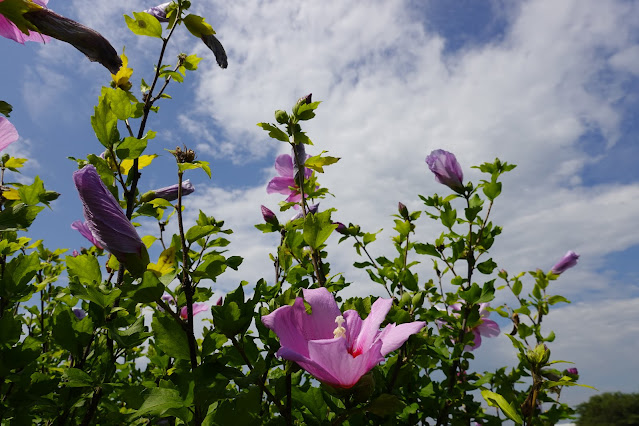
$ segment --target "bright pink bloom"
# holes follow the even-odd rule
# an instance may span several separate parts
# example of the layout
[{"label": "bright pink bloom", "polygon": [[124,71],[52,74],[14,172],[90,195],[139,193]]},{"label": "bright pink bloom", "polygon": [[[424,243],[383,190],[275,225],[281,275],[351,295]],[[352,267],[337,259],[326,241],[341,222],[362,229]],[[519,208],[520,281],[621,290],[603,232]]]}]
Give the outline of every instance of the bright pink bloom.
[{"label": "bright pink bloom", "polygon": [[71,224],[71,228],[77,230],[83,236],[99,249],[103,249],[102,245],[96,240],[91,231],[86,223],[80,220],[76,220]]},{"label": "bright pink bloom", "polygon": [[[0,151],[4,150],[8,146],[12,143],[18,140],[19,136],[17,131],[15,127],[11,124],[9,120],[3,117],[0,117]],[[0,15],[0,20],[5,18]],[[1,20],[0,22],[0,29],[1,27]]]},{"label": "bright pink bloom", "polygon": [[[286,200],[288,202],[299,202],[301,198],[299,187],[296,183],[294,177],[294,169],[293,160],[290,154],[283,154],[276,157],[275,168],[279,175],[271,179],[267,186],[267,193],[280,193],[288,196]],[[305,168],[304,178],[306,179],[310,178],[312,171],[311,169]]]},{"label": "bright pink bloom", "polygon": [[[11,39],[19,43],[24,44],[25,41],[42,42],[49,42],[49,37],[34,31],[30,31],[28,35],[19,30],[12,22],[2,15],[0,13],[0,36]],[[49,0],[31,0],[35,3],[41,6],[46,6]]]},{"label": "bright pink bloom", "polygon": [[551,272],[554,274],[558,275],[575,266],[580,256],[572,251],[568,251],[557,264],[552,267]]},{"label": "bright pink bloom", "polygon": [[[194,316],[209,309],[208,305],[204,303],[193,303],[193,316]],[[181,318],[186,320],[188,317],[187,306],[185,306],[181,308],[180,312],[180,316]]]},{"label": "bright pink bloom", "polygon": [[[400,347],[411,335],[417,333],[425,326],[425,322],[419,321],[397,325],[390,324],[380,331],[380,327],[392,305],[392,299],[379,299],[375,301],[367,318],[363,321],[354,309],[341,313],[332,294],[324,288],[303,289],[304,299],[297,297],[293,305],[281,307],[268,315],[262,317],[263,324],[276,333],[280,340],[281,346],[277,353],[279,357],[293,361],[319,380],[329,385],[340,388],[350,388],[358,382],[361,377],[382,361],[386,355]],[[310,304],[313,313],[307,314],[304,305],[304,300]]]},{"label": "bright pink bloom", "polygon": [[461,167],[454,154],[440,149],[432,151],[427,157],[426,162],[429,168],[434,174],[438,182],[447,186],[456,192],[460,193],[464,191],[463,178],[463,173]]},{"label": "bright pink bloom", "polygon": [[[486,308],[490,307],[488,302],[479,304],[480,324],[469,330],[468,331],[472,332],[474,336],[474,346],[469,345],[465,347],[465,351],[472,351],[480,347],[482,342],[482,336],[487,337],[495,337],[499,335],[500,331],[499,325],[494,321],[487,319],[490,313]],[[461,303],[455,303],[449,307],[449,311],[461,311]]]}]

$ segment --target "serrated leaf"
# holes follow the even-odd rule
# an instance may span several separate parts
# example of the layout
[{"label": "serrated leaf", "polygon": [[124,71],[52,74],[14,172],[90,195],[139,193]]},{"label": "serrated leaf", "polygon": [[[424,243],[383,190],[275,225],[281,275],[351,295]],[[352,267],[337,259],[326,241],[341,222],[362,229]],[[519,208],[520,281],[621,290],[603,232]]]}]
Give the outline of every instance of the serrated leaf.
[{"label": "serrated leaf", "polygon": [[143,415],[155,415],[159,416],[164,414],[168,410],[181,408],[185,406],[185,404],[178,390],[167,388],[156,387],[149,390],[143,403],[135,414],[134,419]]},{"label": "serrated leaf", "polygon": [[[145,167],[151,164],[153,160],[158,156],[156,153],[151,155],[143,155],[138,158],[138,171]],[[122,174],[127,175],[133,166],[134,162],[134,159],[126,159],[121,162],[120,167]]]},{"label": "serrated leaf", "polygon": [[175,319],[165,315],[155,315],[152,321],[152,327],[154,334],[155,344],[164,352],[168,355],[175,358],[189,360],[190,356],[187,337],[185,332],[181,325],[177,323]]},{"label": "serrated leaf", "polygon": [[327,156],[322,158],[322,155],[325,151],[319,155],[308,158],[305,163],[305,167],[309,168],[316,171],[320,173],[324,173],[323,167],[326,166],[337,163],[341,158]]},{"label": "serrated leaf", "polygon": [[268,132],[270,137],[284,142],[289,142],[289,138],[288,134],[283,131],[273,124],[267,123],[261,122],[256,124],[263,129]]},{"label": "serrated leaf", "polygon": [[147,269],[152,271],[159,277],[165,275],[169,273],[174,270],[175,264],[175,246],[171,246],[164,250],[160,255],[157,263],[150,263],[147,267]]}]

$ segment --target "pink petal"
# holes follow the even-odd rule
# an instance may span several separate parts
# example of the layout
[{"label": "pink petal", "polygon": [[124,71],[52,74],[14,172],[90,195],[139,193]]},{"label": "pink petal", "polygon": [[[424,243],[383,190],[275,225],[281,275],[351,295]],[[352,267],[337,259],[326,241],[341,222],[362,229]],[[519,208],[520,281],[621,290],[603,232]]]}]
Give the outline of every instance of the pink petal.
[{"label": "pink petal", "polygon": [[333,296],[327,289],[322,287],[317,289],[303,289],[304,298],[311,307],[312,311],[311,315],[302,315],[302,319],[301,330],[307,340],[332,339],[334,336],[333,332],[337,326],[335,319],[342,315]]},{"label": "pink petal", "polygon": [[389,353],[399,348],[411,335],[419,332],[425,325],[425,321],[418,321],[399,325],[391,324],[386,326],[378,338],[384,343],[381,349],[381,353],[384,357]]},{"label": "pink petal", "polygon": [[466,352],[467,351],[472,351],[480,347],[482,342],[482,339],[480,333],[475,329],[473,329],[472,332],[474,336],[473,340],[474,344],[475,345],[469,345],[465,347]]},{"label": "pink petal", "polygon": [[288,154],[280,154],[276,159],[275,164],[275,168],[279,175],[284,177],[288,177],[293,179],[293,175],[294,171],[292,157]]},{"label": "pink petal", "polygon": [[297,298],[292,306],[284,306],[261,318],[263,324],[268,328],[274,331],[279,338],[282,349],[286,349],[300,354],[304,357],[308,356],[307,338],[302,333],[300,327],[302,323],[301,319],[302,315],[306,316],[303,300],[302,298]]},{"label": "pink petal", "polygon": [[28,35],[22,32],[10,21],[6,18],[0,14],[0,36],[13,40],[23,45],[25,41],[42,42],[47,42],[51,39],[49,37],[34,31],[30,31]]},{"label": "pink petal", "polygon": [[494,321],[488,319],[484,319],[482,324],[481,324],[474,329],[483,336],[488,337],[494,337],[498,336],[500,332],[500,328],[498,324]]},{"label": "pink petal", "polygon": [[350,346],[350,349],[352,349],[357,339],[361,332],[363,321],[360,317],[358,312],[354,310],[348,310],[344,312],[343,316],[345,320],[344,327],[346,331],[346,339]]},{"label": "pink petal", "polygon": [[[208,305],[204,303],[199,303],[195,302],[197,303],[193,303],[193,316],[202,312],[208,310]],[[187,306],[183,306],[185,307],[182,307],[180,312],[180,316],[183,320],[188,318]]]},{"label": "pink petal", "polygon": [[346,351],[346,346],[347,342],[344,338],[321,340],[309,342],[309,357],[325,371],[338,379],[338,383],[328,383],[340,387],[349,388],[356,384],[361,377],[382,361],[384,358],[381,352],[382,341],[379,341],[365,352],[358,356],[354,357]]},{"label": "pink petal", "polygon": [[[0,117],[0,151],[4,150],[7,146],[16,141],[19,137],[18,133],[15,127],[11,124],[9,120],[4,117]],[[2,28],[2,19],[6,19],[0,15],[0,35],[3,35],[1,30]]]},{"label": "pink petal", "polygon": [[280,193],[285,195],[294,194],[295,192],[288,187],[295,187],[295,183],[293,177],[283,177],[279,176],[271,179],[268,184],[266,189],[267,193]]},{"label": "pink petal", "polygon": [[353,351],[356,352],[362,353],[368,350],[379,335],[380,331],[379,329],[381,324],[384,320],[392,305],[392,299],[386,299],[378,298],[372,305],[370,314],[368,316],[363,322],[361,326],[361,330],[355,342],[353,342]]}]

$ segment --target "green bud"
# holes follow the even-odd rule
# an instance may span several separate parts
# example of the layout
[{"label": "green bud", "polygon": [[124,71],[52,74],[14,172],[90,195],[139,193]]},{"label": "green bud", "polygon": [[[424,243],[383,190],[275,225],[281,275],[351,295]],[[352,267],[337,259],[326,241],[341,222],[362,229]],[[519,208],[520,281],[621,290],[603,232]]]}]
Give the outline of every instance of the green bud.
[{"label": "green bud", "polygon": [[280,124],[286,124],[289,120],[288,114],[283,110],[278,110],[276,111],[275,112],[275,117],[276,121]]},{"label": "green bud", "polygon": [[420,291],[413,296],[412,301],[412,306],[415,307],[420,307],[423,305],[424,299],[424,293]]}]

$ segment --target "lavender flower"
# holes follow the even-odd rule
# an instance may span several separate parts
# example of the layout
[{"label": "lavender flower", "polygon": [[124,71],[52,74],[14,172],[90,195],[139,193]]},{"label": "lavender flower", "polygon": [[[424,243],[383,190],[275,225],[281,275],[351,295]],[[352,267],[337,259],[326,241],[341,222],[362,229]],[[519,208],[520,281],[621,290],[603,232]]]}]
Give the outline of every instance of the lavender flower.
[{"label": "lavender flower", "polygon": [[[152,200],[157,198],[161,198],[170,201],[175,201],[178,197],[178,191],[179,187],[178,183],[173,185],[149,191],[142,195],[141,200],[144,202],[148,202]],[[190,194],[194,192],[195,190],[189,179],[182,182],[182,195],[185,196]]]},{"label": "lavender flower", "polygon": [[[18,140],[19,136],[17,130],[9,120],[3,117],[0,117],[0,151],[4,150],[8,146],[14,142]],[[0,18],[2,18],[1,14]]]},{"label": "lavender flower", "polygon": [[426,161],[429,168],[435,175],[437,181],[447,186],[456,192],[461,193],[464,191],[463,180],[463,172],[456,158],[452,153],[440,149],[432,151],[430,155],[427,156]]},{"label": "lavender flower", "polygon": [[166,2],[148,9],[147,9],[143,11],[153,16],[161,22],[168,22],[169,20],[167,17],[167,13],[166,8],[173,2]]},{"label": "lavender flower", "polygon": [[86,317],[86,313],[83,309],[77,308],[73,308],[72,310],[74,314],[78,320],[81,320]]},{"label": "lavender flower", "polygon": [[84,208],[84,214],[87,226],[98,243],[110,252],[135,276],[141,276],[149,262],[149,257],[145,246],[141,240],[134,227],[125,215],[117,201],[103,183],[93,165],[88,165],[72,174],[74,181]]},{"label": "lavender flower", "polygon": [[83,236],[99,249],[103,249],[103,246],[96,240],[88,226],[87,223],[79,220],[75,220],[71,225],[71,228],[77,230]]},{"label": "lavender flower", "polygon": [[560,275],[567,270],[575,266],[580,256],[572,251],[568,251],[562,258],[559,262],[552,267],[551,272],[556,275]]},{"label": "lavender flower", "polygon": [[[26,30],[26,33],[17,27],[14,23],[0,13],[0,36],[13,40],[23,45],[26,41],[39,42],[48,42],[50,38],[35,31]],[[42,7],[47,6],[48,0],[33,0],[33,3],[27,7],[33,8]]]}]

